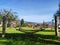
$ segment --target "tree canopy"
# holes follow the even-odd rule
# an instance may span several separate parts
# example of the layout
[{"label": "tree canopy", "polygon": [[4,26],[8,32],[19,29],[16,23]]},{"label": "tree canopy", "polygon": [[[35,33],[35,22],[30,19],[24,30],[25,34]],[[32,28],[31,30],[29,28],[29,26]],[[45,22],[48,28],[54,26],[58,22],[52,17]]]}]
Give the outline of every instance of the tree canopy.
[{"label": "tree canopy", "polygon": [[11,10],[4,10],[0,11],[0,21],[2,21],[2,17],[5,16],[7,17],[8,25],[9,28],[10,26],[12,21],[15,21],[17,18],[16,12],[12,12]]}]

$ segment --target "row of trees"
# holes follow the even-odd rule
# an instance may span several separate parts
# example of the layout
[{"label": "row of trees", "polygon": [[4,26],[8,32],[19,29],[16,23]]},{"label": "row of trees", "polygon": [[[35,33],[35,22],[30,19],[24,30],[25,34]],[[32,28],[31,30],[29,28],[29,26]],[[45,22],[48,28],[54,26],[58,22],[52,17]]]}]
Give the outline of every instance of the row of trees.
[{"label": "row of trees", "polygon": [[49,23],[48,25],[47,23],[43,21],[43,23],[41,24],[35,24],[35,26],[32,22],[30,25],[30,23],[26,24],[28,23],[25,23],[24,19],[21,19],[20,24],[21,27],[26,27],[24,26],[33,27],[38,27],[39,26],[41,28],[48,28]]}]

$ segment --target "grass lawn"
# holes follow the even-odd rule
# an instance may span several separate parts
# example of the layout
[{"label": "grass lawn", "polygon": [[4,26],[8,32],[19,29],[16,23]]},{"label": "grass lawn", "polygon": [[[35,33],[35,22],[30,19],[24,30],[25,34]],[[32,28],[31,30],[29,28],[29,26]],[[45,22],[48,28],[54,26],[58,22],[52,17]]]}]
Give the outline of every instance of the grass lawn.
[{"label": "grass lawn", "polygon": [[36,28],[26,27],[20,27],[24,30],[38,30],[40,28]]},{"label": "grass lawn", "polygon": [[[28,34],[23,32],[19,32],[21,31],[14,29],[16,28],[7,28],[6,33],[6,37],[5,38],[1,38],[2,32],[2,28],[0,28],[0,45],[59,45],[60,43],[60,36],[58,37],[55,36],[55,34],[54,30],[52,30],[48,28],[42,31],[37,32],[33,34]],[[36,30],[31,28],[26,27],[23,27],[23,29],[28,30]],[[59,32],[59,34],[60,34],[60,33]]]}]

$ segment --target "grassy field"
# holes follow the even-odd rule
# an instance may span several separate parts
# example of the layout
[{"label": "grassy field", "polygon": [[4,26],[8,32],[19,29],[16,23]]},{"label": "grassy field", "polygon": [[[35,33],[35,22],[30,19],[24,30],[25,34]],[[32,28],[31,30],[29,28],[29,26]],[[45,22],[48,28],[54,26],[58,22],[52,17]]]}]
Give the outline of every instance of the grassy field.
[{"label": "grassy field", "polygon": [[[54,28],[53,30],[52,30],[48,28],[42,31],[36,32],[34,34],[26,33],[20,31],[15,29],[16,28],[7,28],[6,33],[6,37],[5,38],[1,38],[2,32],[2,28],[0,28],[0,45],[59,45],[60,43],[60,36],[58,37],[55,36]],[[31,28],[26,27],[23,27],[23,29],[28,30],[36,30]],[[60,33],[59,32],[59,34],[60,34]]]},{"label": "grassy field", "polygon": [[22,27],[22,29],[27,30],[38,30],[40,28],[36,28],[26,27]]}]

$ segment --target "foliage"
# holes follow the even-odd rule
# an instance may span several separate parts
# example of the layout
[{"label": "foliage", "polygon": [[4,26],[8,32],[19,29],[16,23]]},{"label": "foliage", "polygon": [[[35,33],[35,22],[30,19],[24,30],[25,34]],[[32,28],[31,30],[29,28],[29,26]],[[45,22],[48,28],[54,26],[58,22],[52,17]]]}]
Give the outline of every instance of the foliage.
[{"label": "foliage", "polygon": [[9,28],[11,26],[11,22],[16,20],[17,18],[16,14],[15,16],[16,12],[13,12],[9,10],[3,10],[1,11],[0,12],[0,19],[2,22],[2,17],[5,16],[7,17],[8,25]]},{"label": "foliage", "polygon": [[34,25],[32,24],[27,24],[28,27],[32,27]]},{"label": "foliage", "polygon": [[23,28],[25,26],[24,19],[23,20],[22,18],[20,23]]},{"label": "foliage", "polygon": [[42,28],[47,28],[48,26],[48,24],[47,23],[43,21],[43,23],[41,25]]}]

